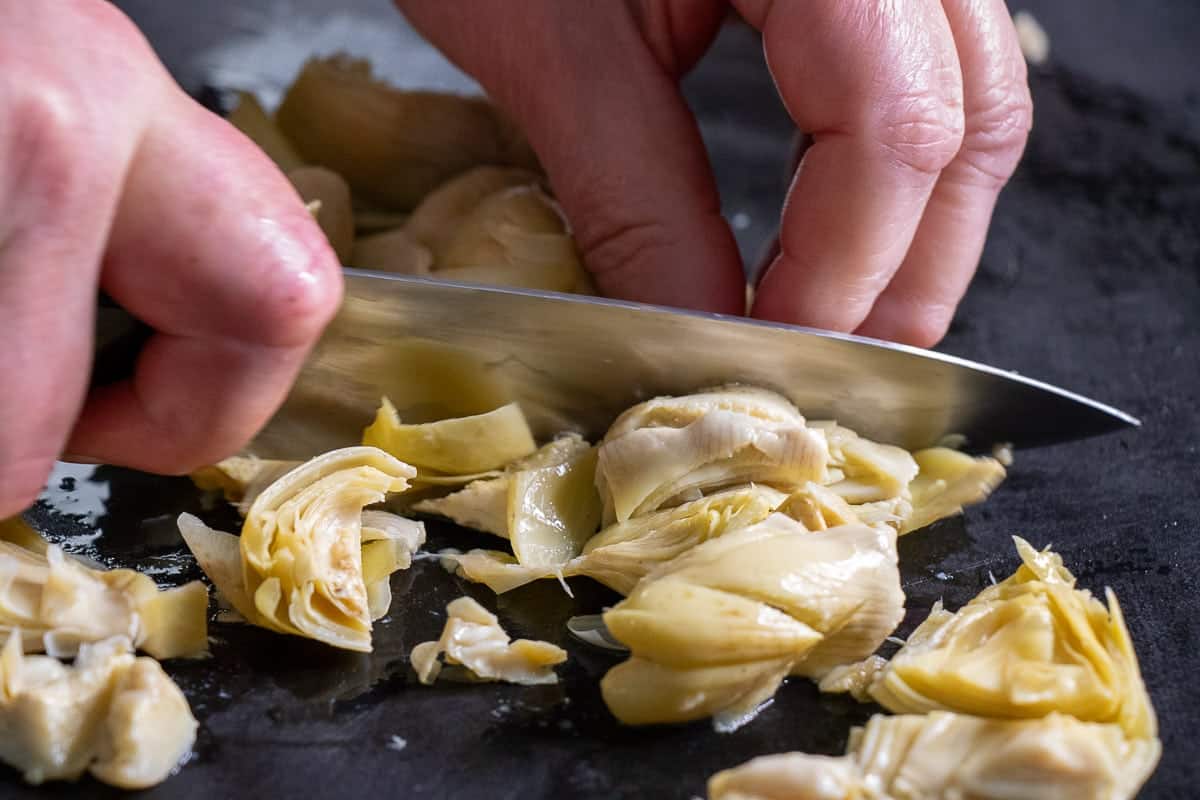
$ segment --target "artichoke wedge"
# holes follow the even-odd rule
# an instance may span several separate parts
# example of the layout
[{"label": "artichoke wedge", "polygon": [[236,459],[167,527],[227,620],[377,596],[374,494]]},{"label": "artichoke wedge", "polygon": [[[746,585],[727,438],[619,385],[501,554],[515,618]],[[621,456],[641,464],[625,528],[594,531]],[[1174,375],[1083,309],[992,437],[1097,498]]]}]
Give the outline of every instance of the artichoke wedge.
[{"label": "artichoke wedge", "polygon": [[715,715],[724,720],[744,718],[757,704],[769,698],[787,674],[819,677],[837,665],[857,662],[873,652],[902,619],[904,597],[899,584],[894,532],[853,524],[815,533],[783,514],[772,514],[765,521],[699,544],[646,576],[623,601],[603,615],[609,632],[633,651],[631,659],[609,671],[600,685],[606,702],[618,720],[631,724],[679,722]]},{"label": "artichoke wedge", "polygon": [[497,593],[505,592],[539,579],[576,576],[590,577],[623,594],[628,594],[646,574],[700,543],[755,524],[765,519],[788,496],[764,486],[745,486],[718,492],[673,508],[655,512],[612,525],[588,539],[581,554],[560,565],[539,567],[524,565],[511,555],[499,551],[479,550],[444,556],[455,563],[459,575],[483,583]]},{"label": "artichoke wedge", "polygon": [[422,424],[402,424],[396,409],[385,397],[373,423],[363,431],[363,445],[376,447],[413,466],[422,474],[467,476],[503,468],[512,461],[532,454],[537,448],[524,415],[517,403],[511,403],[486,413]]},{"label": "artichoke wedge", "polygon": [[1034,718],[1058,711],[1085,721],[1118,724],[1131,739],[1157,737],[1157,722],[1116,596],[1107,591],[1107,607],[1087,591],[1075,588],[1075,580],[1058,555],[1047,550],[1039,552],[1022,539],[1015,539],[1023,564],[1012,577],[986,589],[957,612],[951,613],[938,606],[910,637],[871,686],[870,695],[886,709],[898,713],[946,710],[997,718]]},{"label": "artichoke wedge", "polygon": [[23,656],[19,634],[12,634],[0,655],[0,759],[21,771],[28,782],[36,784],[49,780],[76,780],[85,770],[101,781],[126,789],[143,789],[164,781],[191,750],[197,726],[184,695],[154,659],[133,657],[129,640],[120,636],[81,646],[72,668],[46,656]]},{"label": "artichoke wedge", "polygon": [[422,683],[432,684],[442,672],[441,655],[446,665],[465,668],[469,680],[498,681],[529,685],[550,684],[558,682],[552,667],[565,661],[568,653],[551,643],[523,639],[513,641],[501,627],[497,618],[472,598],[463,596],[447,605],[447,621],[440,640],[418,644],[410,654],[410,662]]},{"label": "artichoke wedge", "polygon": [[946,797],[979,800],[1061,800],[1131,800],[1154,769],[1162,750],[1157,740],[1127,739],[1118,725],[1083,722],[1058,713],[1034,720],[995,720],[937,711],[928,715],[873,716],[865,727],[853,730],[847,755],[839,758],[795,753],[764,756],[713,776],[708,783],[708,800],[900,800],[939,800]]},{"label": "artichoke wedge", "polygon": [[604,523],[619,522],[697,497],[707,491],[747,483],[762,483],[784,491],[794,491],[810,481],[826,483],[828,452],[823,434],[808,428],[798,410],[782,396],[761,389],[733,386],[681,397],[661,397],[635,406],[620,416],[607,433],[600,447],[596,479],[604,505]]},{"label": "artichoke wedge", "polygon": [[81,645],[117,636],[126,636],[134,646],[158,658],[195,657],[207,652],[207,588],[198,580],[179,587],[160,590],[151,578],[130,569],[102,570],[90,568],[65,555],[59,546],[42,543],[43,553],[0,540],[0,635],[14,636],[18,630],[26,652],[45,652],[56,658],[73,658]]},{"label": "artichoke wedge", "polygon": [[178,522],[186,543],[221,594],[250,622],[279,632],[310,637],[348,650],[371,651],[371,621],[387,610],[380,607],[389,572],[410,563],[412,546],[424,539],[419,524],[394,519],[383,511],[364,514],[363,507],[383,501],[388,494],[405,491],[416,470],[375,447],[352,447],[328,452],[288,473],[264,490],[249,508],[240,538],[210,529],[193,516],[182,514]]},{"label": "artichoke wedge", "polygon": [[244,515],[257,496],[270,485],[303,462],[298,461],[262,459],[251,456],[235,456],[195,471],[189,476],[198,489],[209,491],[218,491]]}]

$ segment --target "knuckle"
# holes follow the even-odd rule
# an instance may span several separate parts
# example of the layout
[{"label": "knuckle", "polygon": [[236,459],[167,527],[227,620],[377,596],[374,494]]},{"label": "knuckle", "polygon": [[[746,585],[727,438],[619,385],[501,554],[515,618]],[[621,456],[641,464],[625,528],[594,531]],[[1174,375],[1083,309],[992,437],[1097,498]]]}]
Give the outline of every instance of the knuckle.
[{"label": "knuckle", "polygon": [[1005,183],[1015,170],[1023,152],[1032,126],[1033,106],[1028,86],[1024,80],[1009,76],[990,85],[973,103],[967,117],[967,127],[963,148],[964,160],[989,183],[995,184],[997,188]]},{"label": "knuckle", "polygon": [[880,145],[896,162],[917,172],[935,175],[945,168],[957,155],[963,143],[965,120],[962,103],[956,93],[942,90],[907,95],[891,103],[892,109],[884,118],[877,134]]},{"label": "knuckle", "polygon": [[92,187],[92,180],[81,150],[81,143],[89,136],[90,125],[69,91],[57,86],[34,83],[9,105],[12,124],[6,143],[7,164],[12,170],[7,177],[9,196],[21,198],[24,209],[46,213],[60,212],[74,207],[87,198]]}]

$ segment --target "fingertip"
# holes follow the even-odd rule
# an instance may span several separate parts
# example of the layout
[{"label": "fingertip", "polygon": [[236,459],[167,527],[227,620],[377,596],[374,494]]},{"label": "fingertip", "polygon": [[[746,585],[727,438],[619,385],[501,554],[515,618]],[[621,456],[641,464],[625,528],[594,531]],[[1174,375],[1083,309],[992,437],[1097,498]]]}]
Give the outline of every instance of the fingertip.
[{"label": "fingertip", "polygon": [[931,348],[937,345],[944,337],[954,316],[955,306],[938,303],[921,302],[889,293],[885,293],[879,297],[869,315],[854,332],[861,335],[922,348]]}]

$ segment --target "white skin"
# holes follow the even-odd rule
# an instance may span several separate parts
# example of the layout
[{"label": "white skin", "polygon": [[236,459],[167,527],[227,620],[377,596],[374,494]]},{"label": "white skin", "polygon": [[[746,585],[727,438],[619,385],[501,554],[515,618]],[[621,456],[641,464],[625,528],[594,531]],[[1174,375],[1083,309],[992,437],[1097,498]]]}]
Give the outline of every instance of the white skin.
[{"label": "white skin", "polygon": [[[0,353],[0,519],[30,505],[60,455],[176,475],[228,455],[246,442],[281,403],[300,365],[341,301],[338,261],[289,183],[246,138],[181,92],[131,21],[102,0],[0,1],[0,314],[7,340]],[[1024,65],[1003,0],[734,0],[734,9],[762,32],[766,59],[791,118],[812,137],[781,215],[779,251],[759,285],[753,315],[929,346],[940,340],[976,267],[997,195],[1020,159],[1032,117]],[[398,0],[409,20],[488,91],[526,131],[575,230],[589,268],[606,295],[740,314],[744,300],[742,269],[693,117],[680,96],[678,81],[710,45],[729,6],[719,0],[652,0],[594,3]],[[101,288],[156,331],[129,381],[87,393],[96,292]]]}]

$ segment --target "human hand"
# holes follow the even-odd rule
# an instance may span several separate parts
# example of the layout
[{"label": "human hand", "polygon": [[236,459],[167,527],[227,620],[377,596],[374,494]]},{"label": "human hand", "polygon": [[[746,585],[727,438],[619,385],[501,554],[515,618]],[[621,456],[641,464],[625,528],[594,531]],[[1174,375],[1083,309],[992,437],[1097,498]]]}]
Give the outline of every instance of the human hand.
[{"label": "human hand", "polygon": [[[341,277],[336,258],[289,183],[248,139],[192,101],[174,84],[134,26],[106,1],[62,0],[52,3],[0,0],[0,314],[6,338],[0,357],[0,519],[33,502],[59,454],[162,472],[182,472],[225,456],[245,442],[275,411],[311,346],[340,303]],[[87,394],[97,293],[100,288],[156,331],[141,353],[132,379]]]},{"label": "human hand", "polygon": [[[779,254],[761,278],[753,310],[754,316],[930,346],[942,338],[979,260],[996,197],[1018,162],[1032,121],[1024,61],[1004,0],[903,0],[876,2],[735,0],[734,7],[762,33],[766,58],[788,112],[811,140],[782,211]],[[597,3],[485,0],[456,4],[438,0],[397,0],[411,23],[482,85],[522,126],[544,165],[600,290],[612,296],[732,313],[742,312],[744,280],[734,240],[721,215],[716,187],[696,125],[677,83],[713,41],[727,8],[720,0],[646,0]]]}]

